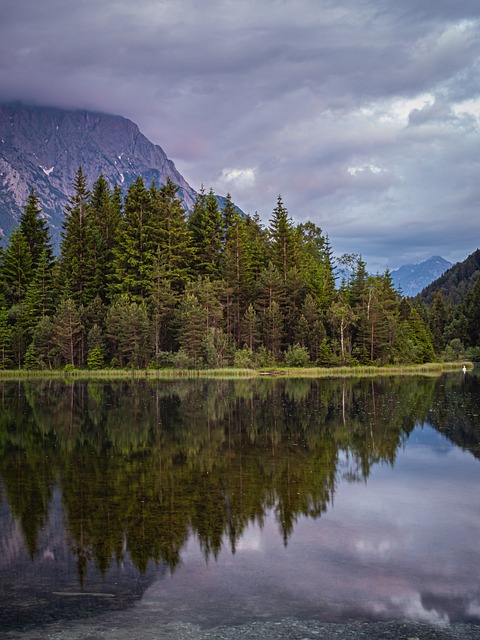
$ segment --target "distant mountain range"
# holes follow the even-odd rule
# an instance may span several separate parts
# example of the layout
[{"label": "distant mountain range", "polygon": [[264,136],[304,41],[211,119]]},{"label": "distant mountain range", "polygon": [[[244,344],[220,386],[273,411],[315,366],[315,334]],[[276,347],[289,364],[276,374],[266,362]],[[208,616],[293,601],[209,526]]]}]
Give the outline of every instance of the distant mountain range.
[{"label": "distant mountain range", "polygon": [[418,264],[410,264],[404,265],[391,273],[393,283],[396,289],[400,289],[405,297],[411,297],[415,296],[431,283],[436,280],[446,272],[452,265],[452,263],[439,256],[434,256]]},{"label": "distant mountain range", "polygon": [[142,177],[148,187],[154,180],[160,187],[168,177],[179,186],[179,195],[187,208],[191,208],[197,194],[179,172],[160,146],[153,144],[140,132],[136,124],[120,116],[82,111],[72,111],[53,108],[27,106],[15,103],[0,105],[0,228],[3,235],[8,236],[17,222],[32,186],[40,199],[42,208],[52,230],[55,242],[59,241],[64,208],[67,203],[76,172],[81,165],[89,187],[102,172],[112,187],[116,183],[126,190],[138,177]]}]

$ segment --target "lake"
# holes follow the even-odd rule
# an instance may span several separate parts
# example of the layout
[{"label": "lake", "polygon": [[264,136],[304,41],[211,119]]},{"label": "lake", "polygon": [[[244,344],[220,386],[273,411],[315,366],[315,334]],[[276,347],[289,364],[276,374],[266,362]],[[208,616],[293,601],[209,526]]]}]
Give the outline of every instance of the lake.
[{"label": "lake", "polygon": [[284,379],[105,382],[42,380],[0,382],[0,635],[5,638],[54,639],[258,637],[270,638],[395,637],[480,637],[480,378],[474,373],[453,373],[435,377],[392,377],[365,379]]}]

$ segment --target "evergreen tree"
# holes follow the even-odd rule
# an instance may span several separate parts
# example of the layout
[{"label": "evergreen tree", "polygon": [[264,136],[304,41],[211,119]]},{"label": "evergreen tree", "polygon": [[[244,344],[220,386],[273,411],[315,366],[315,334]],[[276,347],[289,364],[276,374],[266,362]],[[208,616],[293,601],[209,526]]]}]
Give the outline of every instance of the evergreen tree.
[{"label": "evergreen tree", "polygon": [[43,259],[51,266],[53,262],[53,251],[51,243],[51,236],[46,219],[42,215],[42,211],[40,205],[40,200],[32,187],[19,222],[19,227],[27,243],[31,257],[32,263],[32,270],[36,269],[43,255]]},{"label": "evergreen tree", "polygon": [[306,284],[308,291],[318,302],[324,310],[328,308],[333,301],[335,290],[335,281],[332,252],[327,238],[323,236],[321,229],[312,222],[306,222],[299,225],[296,230],[299,239],[301,272]]},{"label": "evergreen tree", "polygon": [[445,327],[448,322],[447,311],[443,295],[440,290],[435,293],[431,304],[429,308],[428,316],[430,329],[432,334],[433,344],[436,353],[440,353],[445,347],[445,342],[444,333]]},{"label": "evergreen tree", "polygon": [[257,305],[258,313],[262,329],[262,341],[266,348],[272,352],[275,356],[279,355],[281,349],[283,344],[284,316],[282,312],[285,300],[285,285],[281,274],[277,268],[270,262],[267,268],[262,272],[258,286],[259,292],[257,299]]},{"label": "evergreen tree", "polygon": [[203,358],[204,352],[204,341],[206,335],[204,317],[204,310],[198,298],[194,293],[187,290],[181,300],[178,314],[179,316],[179,323],[178,340],[181,348],[188,356],[194,366],[201,366],[204,362]]},{"label": "evergreen tree", "polygon": [[245,272],[244,276],[246,287],[246,297],[247,303],[255,304],[258,291],[258,284],[261,274],[268,265],[268,254],[269,250],[268,233],[262,225],[257,213],[253,217],[247,216],[245,220],[246,241]]},{"label": "evergreen tree", "polygon": [[79,166],[73,185],[74,194],[70,198],[65,211],[62,227],[62,234],[60,262],[61,268],[59,273],[64,293],[73,298],[77,304],[86,302],[88,295],[86,288],[88,273],[88,229],[90,209],[89,204],[90,194],[88,190],[82,168]]},{"label": "evergreen tree", "polygon": [[155,359],[156,366],[158,366],[161,351],[166,350],[173,350],[174,344],[174,339],[172,333],[174,321],[174,312],[180,296],[172,290],[172,282],[167,275],[165,267],[160,261],[160,257],[155,266],[148,304],[154,343]]},{"label": "evergreen tree", "polygon": [[245,219],[233,206],[228,197],[223,213],[226,232],[225,239],[225,245],[222,257],[222,276],[226,284],[226,293],[228,297],[226,304],[226,330],[238,343],[240,339],[240,332],[241,318],[251,300],[249,294],[250,286],[247,266],[249,258],[248,253],[248,247],[247,224]]},{"label": "evergreen tree", "polygon": [[53,335],[53,322],[51,318],[47,316],[44,316],[39,319],[33,330],[32,342],[34,346],[39,368],[49,367],[47,368],[52,368],[54,361],[56,347]]},{"label": "evergreen tree", "polygon": [[3,305],[0,300],[0,369],[8,369],[13,363],[12,338],[12,328],[9,323],[8,312],[4,304]]},{"label": "evergreen tree", "polygon": [[150,326],[145,302],[132,301],[127,294],[122,294],[116,298],[109,308],[106,317],[106,334],[110,341],[112,356],[117,358],[120,366],[130,366],[134,368],[142,368],[148,365],[151,351],[150,344]]},{"label": "evergreen tree", "polygon": [[[477,277],[474,287],[466,295],[460,307],[466,320],[466,333],[469,338],[465,340],[465,344],[469,346],[480,346],[480,278]],[[434,306],[435,304],[435,297],[430,310],[430,319],[435,312]]]},{"label": "evergreen tree", "polygon": [[284,282],[287,282],[288,273],[290,269],[299,267],[299,251],[298,238],[291,219],[286,209],[283,204],[280,194],[277,201],[277,205],[273,212],[269,227],[271,239],[271,260],[281,274]]},{"label": "evergreen tree", "polygon": [[411,345],[411,357],[409,361],[420,364],[435,361],[435,354],[432,343],[430,333],[426,325],[416,307],[412,307],[409,317],[406,322],[407,337]]},{"label": "evergreen tree", "polygon": [[151,227],[151,198],[150,193],[145,187],[144,180],[140,176],[129,188],[124,204],[124,213],[122,222],[119,229],[118,242],[115,248],[114,271],[112,293],[127,293],[133,301],[140,302],[145,299],[148,295],[156,253],[149,239],[149,231]]},{"label": "evergreen tree", "polygon": [[53,321],[53,340],[60,351],[63,362],[74,366],[79,363],[78,347],[82,337],[83,326],[80,318],[80,314],[74,301],[72,298],[64,298],[59,305]]},{"label": "evergreen tree", "polygon": [[179,320],[178,343],[193,361],[195,365],[206,363],[206,351],[205,351],[207,336],[215,335],[215,331],[223,328],[223,308],[220,298],[223,285],[220,281],[212,281],[208,278],[199,276],[196,281],[188,284],[184,295],[181,301],[178,314]]},{"label": "evergreen tree", "polygon": [[8,243],[2,254],[2,259],[0,267],[0,271],[2,291],[8,304],[11,306],[20,302],[24,299],[28,285],[33,275],[33,268],[31,255],[25,238],[22,231],[18,228],[13,230]]},{"label": "evergreen tree", "polygon": [[274,299],[270,306],[266,308],[261,318],[262,326],[263,343],[265,347],[273,356],[276,361],[279,357],[283,339],[284,325],[284,318],[281,311],[280,306]]},{"label": "evergreen tree", "polygon": [[188,220],[188,227],[191,234],[195,255],[194,259],[195,271],[198,275],[208,276],[216,280],[220,274],[220,264],[223,238],[224,234],[221,215],[217,200],[212,190],[206,195],[202,188],[195,201],[193,209]]},{"label": "evergreen tree", "polygon": [[88,333],[87,340],[88,355],[87,358],[87,367],[92,370],[98,370],[103,368],[105,355],[103,333],[101,328],[95,323]]},{"label": "evergreen tree", "polygon": [[55,307],[55,297],[53,268],[49,258],[48,249],[44,248],[40,256],[34,275],[27,288],[24,301],[25,312],[24,316],[25,328],[31,333],[39,318],[43,318],[47,315],[53,315]]},{"label": "evergreen tree", "polygon": [[247,345],[252,353],[260,341],[260,325],[258,316],[252,304],[250,304],[244,314],[242,319],[241,328],[241,338],[245,345]]},{"label": "evergreen tree", "polygon": [[286,333],[285,338],[288,343],[294,342],[295,328],[299,320],[301,313],[301,308],[308,290],[304,275],[299,269],[294,267],[289,270],[287,274],[287,279],[285,283],[285,290],[284,301],[281,310],[285,320]]},{"label": "evergreen tree", "polygon": [[153,249],[155,253],[155,268],[160,264],[166,279],[170,282],[172,291],[182,293],[186,284],[192,277],[192,267],[194,260],[194,249],[190,232],[188,228],[186,213],[181,201],[178,197],[178,186],[168,177],[165,185],[152,194],[152,211],[151,232]]},{"label": "evergreen tree", "polygon": [[86,259],[86,280],[85,287],[86,291],[85,302],[89,302],[98,295],[105,302],[108,298],[109,286],[113,278],[114,266],[114,249],[117,242],[118,232],[121,221],[121,206],[118,192],[111,193],[106,179],[102,173],[94,183],[89,200],[90,213],[87,234]]},{"label": "evergreen tree", "polygon": [[316,362],[320,355],[321,346],[326,337],[326,331],[323,320],[323,313],[318,303],[312,294],[307,294],[301,309],[301,314],[296,326],[295,337],[295,341],[308,350],[311,362]]}]

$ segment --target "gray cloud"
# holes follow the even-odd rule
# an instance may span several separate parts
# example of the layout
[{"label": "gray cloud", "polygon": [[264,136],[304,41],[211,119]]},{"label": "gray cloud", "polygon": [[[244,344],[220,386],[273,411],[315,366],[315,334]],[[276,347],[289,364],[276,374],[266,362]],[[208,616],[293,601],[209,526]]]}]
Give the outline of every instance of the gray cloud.
[{"label": "gray cloud", "polygon": [[86,108],[121,114],[134,120],[148,137],[162,146],[195,189],[202,183],[219,191],[230,191],[234,200],[247,212],[258,211],[267,222],[280,192],[294,220],[312,219],[329,234],[334,250],[361,253],[373,270],[439,254],[456,262],[476,248],[479,234],[479,116],[480,11],[476,0],[408,0],[402,3],[391,0],[269,0],[265,2],[222,0],[192,0],[75,2],[66,0],[24,1],[4,0],[0,28],[0,99],[19,99],[40,104]]}]

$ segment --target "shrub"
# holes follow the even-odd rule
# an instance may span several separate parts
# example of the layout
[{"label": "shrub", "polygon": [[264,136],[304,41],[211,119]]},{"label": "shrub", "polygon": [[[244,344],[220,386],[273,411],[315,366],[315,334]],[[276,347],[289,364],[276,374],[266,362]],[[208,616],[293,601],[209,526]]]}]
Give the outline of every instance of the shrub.
[{"label": "shrub", "polygon": [[251,349],[245,344],[242,349],[235,351],[234,358],[234,364],[235,368],[241,368],[255,369],[255,355]]},{"label": "shrub", "polygon": [[307,367],[310,363],[310,358],[308,350],[297,343],[293,345],[289,345],[285,353],[285,362],[286,366],[291,367]]}]

